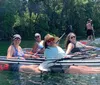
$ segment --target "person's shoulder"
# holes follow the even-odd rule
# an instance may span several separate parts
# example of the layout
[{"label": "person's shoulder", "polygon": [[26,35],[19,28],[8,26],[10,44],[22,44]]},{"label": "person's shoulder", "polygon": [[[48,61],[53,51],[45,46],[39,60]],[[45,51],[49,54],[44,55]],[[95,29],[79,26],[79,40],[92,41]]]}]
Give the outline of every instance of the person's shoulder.
[{"label": "person's shoulder", "polygon": [[44,42],[44,40],[40,40],[42,41],[39,43],[43,44]]},{"label": "person's shoulder", "polygon": [[67,45],[71,46],[69,45],[74,45],[74,43],[70,43]]},{"label": "person's shoulder", "polygon": [[13,45],[10,45],[7,50],[9,51],[13,50]]},{"label": "person's shoulder", "polygon": [[36,46],[40,43],[36,42],[35,41],[34,46]]},{"label": "person's shoulder", "polygon": [[56,48],[61,49],[63,49],[59,46],[56,46]]},{"label": "person's shoulder", "polygon": [[19,49],[22,49],[21,45],[20,47],[19,45]]},{"label": "person's shoulder", "polygon": [[9,49],[13,48],[13,45],[11,45],[7,48]]}]

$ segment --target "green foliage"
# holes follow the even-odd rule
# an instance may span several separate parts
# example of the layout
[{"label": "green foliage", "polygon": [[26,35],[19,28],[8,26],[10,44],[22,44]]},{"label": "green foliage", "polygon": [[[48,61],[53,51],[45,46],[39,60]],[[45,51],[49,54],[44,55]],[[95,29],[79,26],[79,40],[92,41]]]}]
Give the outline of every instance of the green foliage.
[{"label": "green foliage", "polygon": [[73,27],[74,32],[79,36],[84,36],[85,34],[85,28],[87,19],[90,18],[93,20],[94,27],[96,34],[99,34],[100,22],[100,1],[98,0],[1,0],[0,5],[0,14],[1,12],[0,19],[0,39],[10,39],[13,34],[18,33],[24,38],[22,39],[33,39],[33,36],[35,32],[39,32],[40,33],[44,36],[45,34],[50,33],[60,36],[61,36],[63,32],[67,29],[68,25],[72,25]]}]

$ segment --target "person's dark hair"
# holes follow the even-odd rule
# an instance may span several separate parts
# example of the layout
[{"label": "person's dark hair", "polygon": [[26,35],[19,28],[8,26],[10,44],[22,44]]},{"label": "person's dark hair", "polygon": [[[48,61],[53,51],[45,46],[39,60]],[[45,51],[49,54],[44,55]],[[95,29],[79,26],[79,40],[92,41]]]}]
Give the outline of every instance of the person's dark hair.
[{"label": "person's dark hair", "polygon": [[48,46],[46,42],[44,42],[44,45],[45,49],[49,47]]},{"label": "person's dark hair", "polygon": [[68,34],[66,38],[65,45],[65,49],[67,49],[68,45],[70,43],[70,39],[69,41],[71,35],[74,35],[72,34],[76,35],[75,34],[72,32]]},{"label": "person's dark hair", "polygon": [[65,49],[67,49],[68,45],[70,42],[70,41],[67,36],[65,43]]}]

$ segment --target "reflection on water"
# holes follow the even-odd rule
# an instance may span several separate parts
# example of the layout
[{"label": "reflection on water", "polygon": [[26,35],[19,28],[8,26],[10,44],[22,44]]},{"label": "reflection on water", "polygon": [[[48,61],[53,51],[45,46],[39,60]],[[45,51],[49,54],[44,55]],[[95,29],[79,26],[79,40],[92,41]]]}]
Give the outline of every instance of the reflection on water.
[{"label": "reflection on water", "polygon": [[15,73],[4,71],[6,72],[0,72],[0,85],[100,85],[100,80],[99,82],[100,76],[100,74],[94,74],[90,75],[92,74],[87,75],[83,75],[73,74],[75,75],[70,74],[56,73],[57,74],[51,73],[53,74],[49,73],[43,74],[42,75],[29,73]]}]

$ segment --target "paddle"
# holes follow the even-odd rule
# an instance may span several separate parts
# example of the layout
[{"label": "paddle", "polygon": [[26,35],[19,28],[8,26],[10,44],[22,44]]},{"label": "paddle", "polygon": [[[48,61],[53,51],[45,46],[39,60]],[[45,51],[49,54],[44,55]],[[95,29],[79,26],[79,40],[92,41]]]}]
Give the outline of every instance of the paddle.
[{"label": "paddle", "polygon": [[[65,31],[66,32],[64,32],[56,43],[60,43],[59,42],[67,32],[67,28]],[[36,51],[38,52],[34,53],[34,56],[38,54],[39,51],[42,51],[40,50],[44,48],[42,45],[41,48]]]},{"label": "paddle", "polygon": [[35,56],[44,48],[41,44],[41,46],[38,47],[40,47],[37,51],[37,52],[32,55]]},{"label": "paddle", "polygon": [[86,59],[88,57],[73,57],[69,58],[64,58],[58,59],[52,62],[53,63],[54,63],[65,60],[75,60]]},{"label": "paddle", "polygon": [[59,43],[62,38],[63,38],[66,33],[67,35],[67,28],[64,33],[61,35],[59,39],[56,43]]}]

